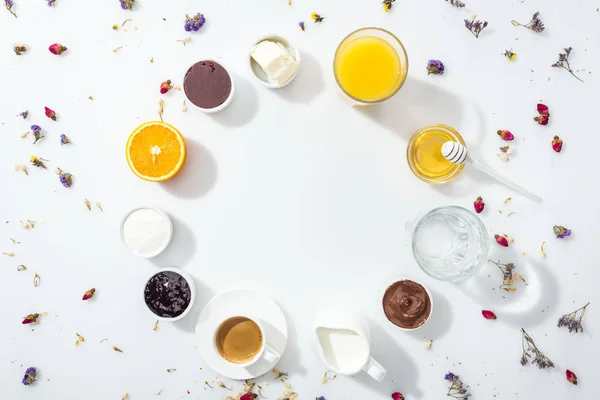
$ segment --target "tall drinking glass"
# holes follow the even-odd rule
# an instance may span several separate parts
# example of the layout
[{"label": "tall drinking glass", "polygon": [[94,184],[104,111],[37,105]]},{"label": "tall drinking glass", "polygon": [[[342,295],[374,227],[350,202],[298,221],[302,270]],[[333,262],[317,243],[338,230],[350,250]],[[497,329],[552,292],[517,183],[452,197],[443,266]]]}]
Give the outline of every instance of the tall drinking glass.
[{"label": "tall drinking glass", "polygon": [[412,242],[412,249],[416,262],[425,273],[439,280],[455,282],[463,281],[476,273],[488,259],[490,240],[486,226],[476,214],[464,208],[457,206],[444,206],[432,210],[425,214],[417,223],[414,228]]},{"label": "tall drinking glass", "polygon": [[368,105],[385,101],[397,93],[405,81],[408,70],[408,59],[406,51],[403,45],[395,35],[384,29],[372,27],[367,27],[356,30],[344,38],[337,48],[334,59],[334,75],[337,83],[345,99],[350,105]]}]

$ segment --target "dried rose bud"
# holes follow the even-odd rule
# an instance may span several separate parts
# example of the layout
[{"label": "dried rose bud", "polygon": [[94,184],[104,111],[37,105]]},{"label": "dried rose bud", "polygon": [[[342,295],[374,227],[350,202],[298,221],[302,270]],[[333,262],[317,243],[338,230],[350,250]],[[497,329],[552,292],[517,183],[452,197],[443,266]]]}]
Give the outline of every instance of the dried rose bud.
[{"label": "dried rose bud", "polygon": [[552,147],[554,151],[558,153],[561,152],[563,144],[563,141],[558,137],[560,136],[554,136],[552,143]]},{"label": "dried rose bud", "polygon": [[506,141],[510,141],[514,140],[514,136],[510,131],[506,130],[498,130],[497,133],[500,137],[501,139]]},{"label": "dried rose bud", "polygon": [[259,395],[252,393],[246,393],[242,395],[239,400],[253,400]]},{"label": "dried rose bud", "polygon": [[94,296],[96,290],[95,288],[91,288],[91,289],[85,292],[82,298],[83,301],[88,300]]},{"label": "dried rose bud", "polygon": [[30,314],[23,318],[22,324],[26,324],[37,323],[37,318],[39,318],[41,316],[37,313],[33,313],[35,314]]},{"label": "dried rose bud", "polygon": [[479,196],[474,202],[474,206],[476,213],[480,213],[484,210],[485,204],[483,201],[481,196]]},{"label": "dried rose bud", "polygon": [[508,247],[509,245],[508,239],[504,236],[496,234],[495,233],[494,237],[497,243],[502,246],[504,247]]},{"label": "dried rose bud", "polygon": [[55,111],[47,107],[43,107],[45,108],[45,114],[46,116],[54,121],[58,120],[57,119]]},{"label": "dried rose bud", "polygon": [[171,88],[172,90],[171,80],[167,80],[167,81],[162,82],[160,86],[160,93],[162,94],[166,94]]},{"label": "dried rose bud", "polygon": [[544,115],[549,115],[549,109],[546,105],[539,103],[537,105],[537,110],[539,114]]},{"label": "dried rose bud", "polygon": [[579,384],[578,383],[577,377],[575,373],[574,373],[568,369],[566,371],[566,377],[569,382],[575,385]]},{"label": "dried rose bud", "polygon": [[392,399],[395,400],[403,400],[405,399],[403,395],[402,394],[398,392],[394,392],[392,395]]},{"label": "dried rose bud", "polygon": [[540,103],[538,104],[537,105],[537,110],[539,114],[539,116],[534,117],[534,120],[539,123],[537,124],[543,125],[547,125],[549,121],[549,108],[545,105]]},{"label": "dried rose bud", "polygon": [[52,54],[56,55],[60,55],[65,52],[68,48],[58,43],[55,43],[49,46],[49,50]]},{"label": "dried rose bud", "polygon": [[486,310],[482,310],[482,314],[485,319],[489,320],[493,320],[498,319],[493,311]]}]

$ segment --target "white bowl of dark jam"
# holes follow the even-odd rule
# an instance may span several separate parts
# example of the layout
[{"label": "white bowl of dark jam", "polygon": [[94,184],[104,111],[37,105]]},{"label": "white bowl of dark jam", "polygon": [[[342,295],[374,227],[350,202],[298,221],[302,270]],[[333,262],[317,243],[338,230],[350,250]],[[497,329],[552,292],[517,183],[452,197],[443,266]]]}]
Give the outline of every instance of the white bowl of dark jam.
[{"label": "white bowl of dark jam", "polygon": [[192,277],[187,273],[177,268],[164,268],[154,273],[146,282],[144,289],[144,301],[147,307],[158,320],[173,322],[184,318],[192,308],[194,303],[196,292],[195,285]]}]

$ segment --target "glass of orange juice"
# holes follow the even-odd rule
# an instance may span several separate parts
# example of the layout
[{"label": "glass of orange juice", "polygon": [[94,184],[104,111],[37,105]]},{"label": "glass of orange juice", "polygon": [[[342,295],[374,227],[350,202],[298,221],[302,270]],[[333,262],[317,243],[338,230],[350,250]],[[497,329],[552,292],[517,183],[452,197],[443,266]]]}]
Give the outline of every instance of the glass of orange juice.
[{"label": "glass of orange juice", "polygon": [[337,48],[334,59],[334,75],[339,87],[351,105],[367,105],[382,102],[396,94],[405,81],[408,70],[408,58],[405,48],[398,38],[390,32],[380,28],[368,27],[356,30],[344,38]]},{"label": "glass of orange juice", "polygon": [[466,164],[454,164],[447,160],[442,154],[441,149],[443,144],[448,141],[460,142],[464,147],[465,143],[461,135],[454,129],[448,126],[441,124],[427,126],[414,133],[409,142],[407,149],[407,158],[410,169],[416,177],[428,183],[437,184],[449,182],[461,173]]}]

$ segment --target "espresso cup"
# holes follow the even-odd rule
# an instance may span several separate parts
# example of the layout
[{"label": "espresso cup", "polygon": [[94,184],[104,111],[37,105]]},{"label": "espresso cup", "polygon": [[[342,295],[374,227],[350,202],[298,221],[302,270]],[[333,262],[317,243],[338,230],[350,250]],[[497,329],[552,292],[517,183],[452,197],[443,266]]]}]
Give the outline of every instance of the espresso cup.
[{"label": "espresso cup", "polygon": [[220,323],[215,331],[213,343],[214,351],[225,361],[229,364],[242,368],[251,366],[264,359],[267,363],[276,363],[280,358],[280,354],[267,344],[267,340],[262,323],[258,318],[246,315],[237,315],[225,319]]}]

